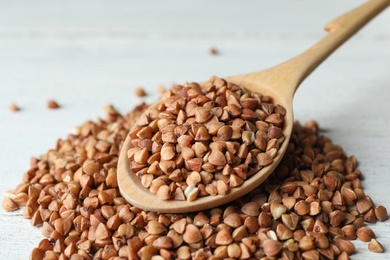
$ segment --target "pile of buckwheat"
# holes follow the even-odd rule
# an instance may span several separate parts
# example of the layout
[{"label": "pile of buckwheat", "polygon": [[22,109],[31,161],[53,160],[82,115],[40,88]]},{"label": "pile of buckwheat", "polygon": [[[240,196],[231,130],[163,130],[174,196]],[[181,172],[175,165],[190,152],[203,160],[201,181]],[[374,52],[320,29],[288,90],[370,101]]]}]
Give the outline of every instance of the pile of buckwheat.
[{"label": "pile of buckwheat", "polygon": [[56,146],[45,154],[31,160],[31,168],[24,174],[22,183],[6,195],[2,205],[5,210],[12,211],[25,205],[23,217],[30,219],[33,226],[41,226],[44,239],[32,250],[31,259],[114,259],[302,259],[349,259],[349,255],[354,253],[355,247],[351,241],[357,238],[368,243],[368,250],[375,252],[383,252],[383,247],[375,238],[375,233],[364,224],[387,220],[387,210],[382,206],[375,206],[369,196],[364,193],[361,181],[362,176],[355,157],[347,157],[341,148],[319,133],[317,124],[311,121],[304,126],[295,123],[288,149],[281,163],[270,177],[264,183],[244,197],[226,205],[208,210],[185,214],[166,214],[144,211],[129,204],[122,198],[118,190],[116,169],[119,152],[129,130],[147,106],[142,104],[123,117],[111,106],[106,106],[106,120],[88,121],[76,129],[64,140],[58,140]]},{"label": "pile of buckwheat", "polygon": [[280,105],[273,104],[271,97],[252,92],[235,84],[228,82],[221,78],[213,77],[202,86],[194,82],[181,85],[174,85],[171,90],[165,92],[162,102],[156,107],[151,108],[137,120],[136,125],[130,132],[133,148],[129,149],[127,153],[132,171],[141,179],[141,183],[157,198],[163,200],[182,200],[193,201],[198,197],[224,195],[228,193],[230,189],[241,186],[246,180],[266,166],[271,164],[285,138],[282,130],[286,109]]}]

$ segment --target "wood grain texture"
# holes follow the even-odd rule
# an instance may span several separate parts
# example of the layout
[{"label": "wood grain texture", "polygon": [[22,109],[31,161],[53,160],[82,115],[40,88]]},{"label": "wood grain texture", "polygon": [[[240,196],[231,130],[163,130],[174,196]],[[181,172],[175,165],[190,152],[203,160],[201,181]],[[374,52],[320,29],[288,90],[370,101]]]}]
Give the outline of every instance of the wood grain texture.
[{"label": "wood grain texture", "polygon": [[[112,103],[124,113],[141,101],[133,95],[136,86],[145,86],[150,95],[144,100],[151,102],[157,99],[156,86],[160,84],[206,79],[213,75],[224,76],[260,70],[285,60],[305,50],[325,34],[322,29],[329,20],[364,1],[313,1],[305,0],[247,1],[241,6],[238,1],[103,1],[75,1],[22,0],[18,1],[0,1],[0,142],[2,150],[0,154],[0,201],[6,191],[19,183],[28,166],[30,156],[38,156],[54,146],[57,139],[65,136],[75,126],[89,119],[94,120],[102,116],[104,104]],[[378,205],[382,204],[389,208],[390,186],[390,103],[390,10],[386,10],[334,54],[301,85],[294,100],[295,118],[302,122],[316,118],[325,134],[343,147],[347,154],[356,156],[365,177],[363,183],[365,190]],[[40,229],[34,228],[21,217],[21,212],[7,213],[0,209],[0,259],[27,259],[31,250],[41,239]],[[351,259],[390,259],[390,221],[371,226],[387,250],[384,254],[374,254],[368,251],[367,244],[356,241],[357,252]],[[62,105],[61,109],[53,111],[46,110],[46,100],[53,97]],[[11,113],[7,108],[14,101],[23,109],[17,113]],[[211,56],[208,50],[215,46],[221,55]]]}]

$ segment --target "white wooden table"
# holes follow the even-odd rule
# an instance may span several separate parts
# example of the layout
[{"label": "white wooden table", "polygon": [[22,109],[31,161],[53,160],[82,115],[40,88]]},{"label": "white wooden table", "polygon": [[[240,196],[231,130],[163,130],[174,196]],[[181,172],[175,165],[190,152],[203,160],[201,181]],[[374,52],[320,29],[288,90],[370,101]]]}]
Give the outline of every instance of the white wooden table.
[{"label": "white wooden table", "polygon": [[[323,27],[330,19],[364,2],[329,0],[317,1],[303,0],[197,1],[102,1],[77,1],[22,0],[0,2],[0,201],[6,190],[13,188],[21,181],[22,175],[28,168],[30,156],[37,156],[53,147],[58,138],[64,138],[72,128],[89,119],[94,120],[103,115],[103,106],[111,102],[123,112],[127,112],[141,101],[133,95],[136,86],[145,86],[149,94],[145,100],[149,102],[157,99],[156,86],[161,83],[168,85],[172,82],[196,81],[206,79],[213,75],[221,76],[258,70],[283,61],[304,50],[324,35]],[[390,32],[390,9],[385,11],[334,54],[311,76],[300,86],[294,103],[296,119],[302,122],[312,119],[317,120],[326,133],[350,155],[354,154],[360,162],[360,169],[365,174],[364,188],[377,204],[382,204],[390,209]],[[0,259],[27,259],[32,248],[36,246],[42,237],[39,229],[32,227],[22,216],[22,211],[7,213],[0,209]],[[352,259],[390,259],[390,221],[371,226],[387,250],[384,254],[375,254],[368,251],[367,244],[356,241],[357,252]],[[46,107],[46,101],[51,98],[56,99],[63,107],[50,112]],[[13,101],[23,109],[17,113],[10,112],[7,108]],[[211,47],[217,48],[220,54],[214,57],[208,53]]]}]

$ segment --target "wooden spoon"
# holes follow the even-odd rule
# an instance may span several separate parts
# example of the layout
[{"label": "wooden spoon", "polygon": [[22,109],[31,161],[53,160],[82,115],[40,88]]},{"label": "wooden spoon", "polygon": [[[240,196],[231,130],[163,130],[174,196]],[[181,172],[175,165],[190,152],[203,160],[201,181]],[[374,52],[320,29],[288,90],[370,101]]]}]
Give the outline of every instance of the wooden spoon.
[{"label": "wooden spoon", "polygon": [[[268,177],[280,162],[287,148],[291,134],[294,120],[293,115],[292,103],[294,94],[301,82],[321,63],[334,51],[361,28],[390,4],[390,0],[370,0],[359,7],[331,21],[324,29],[329,33],[313,46],[301,54],[281,64],[259,72],[227,77],[223,77],[228,81],[246,88],[253,92],[258,92],[264,95],[272,96],[274,100],[274,104],[279,104],[285,107],[287,111],[284,121],[284,127],[283,131],[286,138],[273,161],[269,166],[265,167],[245,181],[240,187],[234,188],[226,195],[209,196],[198,198],[194,201],[189,202],[185,201],[170,200],[166,201],[160,200],[141,184],[140,180],[130,169],[130,162],[127,156],[128,149],[131,148],[131,138],[128,136],[124,143],[120,154],[117,171],[119,188],[122,195],[128,202],[135,206],[145,210],[167,213],[178,213],[198,211],[218,206],[229,202],[243,196],[257,187]],[[151,106],[154,107],[158,106],[159,102]]]}]

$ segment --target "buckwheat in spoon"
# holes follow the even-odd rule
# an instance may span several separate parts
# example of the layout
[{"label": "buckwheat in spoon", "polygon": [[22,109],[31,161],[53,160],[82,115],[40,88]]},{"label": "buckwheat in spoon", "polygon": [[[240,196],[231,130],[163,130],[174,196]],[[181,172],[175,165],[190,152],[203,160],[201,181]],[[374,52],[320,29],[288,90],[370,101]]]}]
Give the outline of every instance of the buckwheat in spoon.
[{"label": "buckwheat in spoon", "polygon": [[259,72],[227,77],[223,79],[214,77],[208,81],[200,83],[188,83],[176,86],[166,93],[162,99],[153,105],[141,116],[123,144],[118,164],[118,184],[122,196],[133,205],[145,210],[167,213],[179,213],[197,211],[214,207],[230,202],[244,195],[257,187],[273,172],[287,150],[293,124],[292,100],[295,92],[303,80],[334,51],[361,28],[390,4],[390,0],[371,0],[332,21],[326,27],[327,35],[305,52],[281,64]]}]

